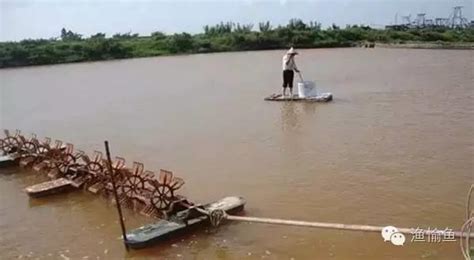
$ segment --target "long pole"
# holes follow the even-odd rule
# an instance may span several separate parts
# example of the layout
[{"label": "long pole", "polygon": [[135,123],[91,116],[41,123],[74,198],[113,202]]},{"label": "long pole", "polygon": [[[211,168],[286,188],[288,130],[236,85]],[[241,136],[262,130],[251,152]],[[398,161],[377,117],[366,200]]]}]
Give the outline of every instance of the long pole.
[{"label": "long pole", "polygon": [[[228,220],[258,223],[282,225],[318,228],[336,229],[357,231],[380,232],[385,228],[381,226],[360,225],[336,223],[316,222],[292,220],[280,219],[272,218],[252,217],[229,215],[222,210],[209,211],[204,209],[194,208],[198,211],[209,216],[210,223],[214,226],[218,226],[222,219]],[[443,230],[422,230],[424,234],[428,236],[433,235],[455,237],[464,238],[462,237],[474,238],[474,234],[469,229],[468,233],[464,234],[464,225],[461,231]],[[399,233],[412,234],[416,231],[412,228],[397,228]]]},{"label": "long pole", "polygon": [[125,247],[127,251],[129,250],[127,242],[126,231],[125,224],[124,224],[122,212],[117,192],[114,173],[110,154],[108,141],[104,141],[105,145],[106,153],[108,164],[109,171],[111,175],[111,179],[113,188],[113,191],[117,208],[118,214],[119,214],[120,222],[122,233],[124,244]]},{"label": "long pole", "polygon": [[[382,231],[384,227],[380,226],[362,225],[358,225],[335,223],[313,222],[305,221],[289,220],[268,218],[250,217],[227,215],[225,215],[225,219],[236,221],[240,221],[249,222],[271,224],[284,225],[297,226],[319,228],[337,229],[344,230],[363,231],[378,232]],[[468,233],[464,234],[459,231],[451,231],[451,235],[455,237],[465,237],[463,236],[474,238],[474,233]],[[443,230],[425,230],[423,234],[427,235],[435,234],[444,235],[449,233]],[[414,230],[410,228],[398,228],[398,231],[402,233],[409,234],[414,232]]]}]

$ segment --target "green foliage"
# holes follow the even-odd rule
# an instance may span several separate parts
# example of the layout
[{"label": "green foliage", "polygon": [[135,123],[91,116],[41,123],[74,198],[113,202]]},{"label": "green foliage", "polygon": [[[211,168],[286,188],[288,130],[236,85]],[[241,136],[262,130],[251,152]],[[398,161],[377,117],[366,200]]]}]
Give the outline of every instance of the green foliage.
[{"label": "green foliage", "polygon": [[155,40],[159,40],[167,38],[166,37],[166,36],[163,32],[157,31],[151,33],[151,38],[152,36]]},{"label": "green foliage", "polygon": [[171,36],[167,39],[167,43],[166,46],[168,50],[172,53],[186,53],[191,52],[194,48],[193,43],[193,39],[191,35],[187,33],[182,33],[180,34],[175,34]]},{"label": "green foliage", "polygon": [[322,27],[321,24],[321,23],[315,21],[311,21],[309,25],[309,28],[314,31],[320,31]]},{"label": "green foliage", "polygon": [[90,39],[105,39],[106,35],[107,34],[101,33],[97,33],[97,34],[92,35],[91,34]]},{"label": "green foliage", "polygon": [[271,25],[269,21],[265,22],[260,22],[259,25],[259,31],[263,33],[268,32],[271,30]]},{"label": "green foliage", "polygon": [[120,58],[124,58],[128,57],[129,50],[121,44],[118,40],[114,39],[89,39],[88,44],[84,46],[82,50],[87,60],[103,60]]},{"label": "green foliage", "polygon": [[238,23],[235,25],[234,26],[232,31],[236,33],[250,33],[252,31],[253,25],[254,24],[250,24],[242,25]]},{"label": "green foliage", "polygon": [[82,36],[82,35],[75,33],[70,30],[68,31],[64,28],[62,28],[61,33],[61,39],[64,41],[76,41],[81,40]]},{"label": "green foliage", "polygon": [[128,33],[120,34],[121,33],[114,34],[112,38],[117,39],[130,39],[139,37],[139,33],[131,34],[131,32],[126,32]]},{"label": "green foliage", "polygon": [[307,29],[307,26],[302,20],[298,19],[291,19],[286,27],[287,28],[291,30],[297,30],[302,31]]},{"label": "green foliage", "polygon": [[199,53],[250,50],[277,49],[287,48],[291,46],[298,48],[314,48],[347,47],[366,42],[400,43],[407,42],[434,42],[448,45],[454,43],[474,43],[474,28],[459,29],[439,28],[413,29],[406,28],[390,29],[373,29],[367,26],[349,25],[342,29],[334,24],[326,30],[322,29],[320,23],[313,21],[307,24],[299,19],[293,19],[285,26],[274,27],[268,22],[258,23],[258,31],[253,31],[253,24],[237,24],[229,22],[204,27],[204,33],[192,35],[185,33],[169,35],[157,31],[146,37],[129,32],[124,34],[116,34],[109,38],[103,33],[98,33],[85,39],[79,34],[63,28],[60,34],[60,40],[55,39],[23,40],[19,42],[0,42],[0,68],[7,67],[103,60],[133,57],[144,57],[168,54],[187,53]]},{"label": "green foliage", "polygon": [[204,26],[204,32],[206,35],[213,36],[225,34],[228,34],[232,32],[232,28],[234,27],[234,23],[233,22],[229,22],[225,23],[221,22],[222,23],[212,26],[207,26],[209,25]]}]

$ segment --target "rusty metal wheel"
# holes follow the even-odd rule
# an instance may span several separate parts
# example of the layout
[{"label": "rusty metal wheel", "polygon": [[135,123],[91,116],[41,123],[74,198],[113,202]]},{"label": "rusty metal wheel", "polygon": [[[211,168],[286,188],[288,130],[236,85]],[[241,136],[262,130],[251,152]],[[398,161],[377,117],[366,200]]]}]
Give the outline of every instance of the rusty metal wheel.
[{"label": "rusty metal wheel", "polygon": [[168,209],[175,197],[174,196],[174,192],[173,188],[167,185],[159,184],[161,185],[155,185],[155,188],[152,193],[150,200],[151,204],[159,211]]},{"label": "rusty metal wheel", "polygon": [[129,198],[136,198],[140,195],[142,195],[142,193],[145,188],[145,179],[138,175],[133,175],[126,178],[124,183],[121,186],[122,190],[122,194],[123,194]]},{"label": "rusty metal wheel", "polygon": [[22,148],[22,152],[26,154],[31,154],[36,153],[37,149],[37,145],[33,142],[29,141],[27,141],[23,143]]},{"label": "rusty metal wheel", "polygon": [[38,154],[42,154],[42,155],[46,154],[50,152],[50,150],[49,146],[42,144],[40,144],[37,148],[37,150]]},{"label": "rusty metal wheel", "polygon": [[87,163],[86,168],[88,171],[97,174],[99,174],[103,172],[103,166],[99,163],[94,161],[90,161],[92,162]]},{"label": "rusty metal wheel", "polygon": [[13,153],[17,151],[21,148],[21,144],[15,137],[9,136],[2,140],[2,149],[5,154]]},{"label": "rusty metal wheel", "polygon": [[55,166],[58,171],[63,175],[67,174],[68,170],[70,166],[75,164],[76,162],[76,158],[71,154],[63,154],[61,159],[55,162]]}]

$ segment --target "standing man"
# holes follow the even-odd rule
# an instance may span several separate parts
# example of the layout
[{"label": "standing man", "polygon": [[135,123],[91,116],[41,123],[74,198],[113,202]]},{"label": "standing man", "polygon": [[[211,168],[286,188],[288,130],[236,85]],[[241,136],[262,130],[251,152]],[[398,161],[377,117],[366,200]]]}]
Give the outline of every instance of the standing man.
[{"label": "standing man", "polygon": [[293,86],[294,72],[295,70],[298,74],[300,72],[297,68],[295,62],[295,57],[298,53],[295,51],[293,47],[291,47],[283,57],[282,61],[283,75],[283,96],[286,96],[286,88],[289,87],[290,92],[290,96],[293,96],[293,90],[292,92]]}]

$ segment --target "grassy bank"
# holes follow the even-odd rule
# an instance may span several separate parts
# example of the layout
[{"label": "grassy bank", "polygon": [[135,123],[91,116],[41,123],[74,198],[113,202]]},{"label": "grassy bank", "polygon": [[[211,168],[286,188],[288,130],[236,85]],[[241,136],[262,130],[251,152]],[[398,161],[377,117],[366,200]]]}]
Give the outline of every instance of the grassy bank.
[{"label": "grassy bank", "polygon": [[287,25],[274,27],[268,22],[258,24],[257,29],[252,25],[242,25],[229,22],[211,26],[205,26],[203,33],[193,35],[186,33],[168,35],[160,32],[155,32],[148,36],[140,36],[136,34],[115,34],[111,38],[100,32],[85,39],[79,34],[63,29],[59,38],[50,39],[28,40],[17,42],[0,42],[0,68],[91,61],[178,54],[255,50],[266,50],[287,48],[291,46],[298,48],[321,48],[358,46],[367,42],[378,42],[387,47],[417,47],[410,42],[415,42],[420,46],[443,46],[447,48],[451,46],[472,45],[474,41],[474,29],[456,29],[440,28],[395,30],[389,29],[385,30],[375,29],[365,26],[348,26],[344,28],[340,28],[334,25],[326,29],[322,29],[320,24],[316,22],[305,23],[300,20],[292,19]]}]

